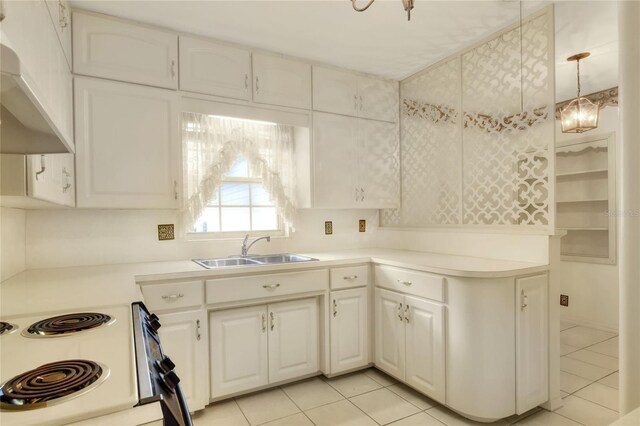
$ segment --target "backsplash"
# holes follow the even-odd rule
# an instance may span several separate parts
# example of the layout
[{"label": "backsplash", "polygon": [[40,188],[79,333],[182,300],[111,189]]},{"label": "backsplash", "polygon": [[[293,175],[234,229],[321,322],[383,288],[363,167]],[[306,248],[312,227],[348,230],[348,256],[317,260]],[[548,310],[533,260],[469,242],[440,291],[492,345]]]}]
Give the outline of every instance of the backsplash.
[{"label": "backsplash", "polygon": [[[28,269],[119,263],[173,260],[181,260],[206,257],[226,256],[240,252],[241,239],[230,239],[210,241],[186,241],[179,230],[178,222],[179,212],[170,210],[75,210],[32,210],[27,212],[26,241],[27,248],[26,265]],[[270,243],[260,242],[251,250],[257,253],[303,252],[375,247],[375,236],[378,226],[378,215],[376,210],[299,210],[295,232],[286,237],[273,237]],[[176,240],[158,241],[158,224],[176,224]],[[333,235],[324,235],[324,221],[333,221]],[[361,218],[367,221],[367,232],[359,232],[358,227]]]},{"label": "backsplash", "polygon": [[1,243],[0,252],[0,282],[24,270],[26,262],[25,236],[26,224],[26,211],[17,209],[2,207],[0,210],[0,239]]}]

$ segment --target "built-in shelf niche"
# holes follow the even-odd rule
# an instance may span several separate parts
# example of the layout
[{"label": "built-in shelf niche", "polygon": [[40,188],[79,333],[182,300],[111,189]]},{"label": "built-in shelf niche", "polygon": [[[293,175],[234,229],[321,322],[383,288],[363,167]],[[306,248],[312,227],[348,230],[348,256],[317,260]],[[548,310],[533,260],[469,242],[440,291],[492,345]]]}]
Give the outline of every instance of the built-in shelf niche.
[{"label": "built-in shelf niche", "polygon": [[556,198],[557,228],[566,230],[567,234],[561,240],[561,260],[614,264],[616,260],[615,253],[615,146],[614,133],[589,136],[563,143],[556,148]]}]

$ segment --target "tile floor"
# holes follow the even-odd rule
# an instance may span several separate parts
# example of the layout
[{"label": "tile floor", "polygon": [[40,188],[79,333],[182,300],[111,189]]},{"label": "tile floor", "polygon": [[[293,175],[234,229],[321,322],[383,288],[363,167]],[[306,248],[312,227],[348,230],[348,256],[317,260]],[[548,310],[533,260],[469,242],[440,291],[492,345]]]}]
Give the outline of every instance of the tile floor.
[{"label": "tile floor", "polygon": [[[398,426],[435,426],[482,425],[459,416],[445,407],[401,384],[378,370],[370,369],[328,380],[322,376],[264,391],[212,404],[192,417],[194,426],[214,425],[223,426],[267,425],[272,426],[333,426],[342,425],[365,426],[389,425]],[[617,338],[615,334],[562,322],[561,330],[562,355],[561,362],[561,388],[565,406],[555,412],[549,412],[538,408],[521,416],[514,416],[494,423],[494,425],[594,426],[607,425],[618,417],[618,383]]]}]

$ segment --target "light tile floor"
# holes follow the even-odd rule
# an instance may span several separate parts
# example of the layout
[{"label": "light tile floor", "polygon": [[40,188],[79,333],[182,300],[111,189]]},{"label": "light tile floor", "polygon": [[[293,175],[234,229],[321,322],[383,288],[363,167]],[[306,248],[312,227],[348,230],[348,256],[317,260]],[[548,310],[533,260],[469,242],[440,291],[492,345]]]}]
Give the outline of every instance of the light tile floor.
[{"label": "light tile floor", "polygon": [[[206,409],[193,415],[194,426],[246,426],[250,425],[289,426],[337,426],[342,425],[365,426],[389,425],[396,426],[435,426],[482,425],[462,417],[443,406],[405,386],[376,369],[369,369],[332,379],[318,377],[209,405]],[[618,367],[617,338],[615,334],[563,322],[561,329],[562,356],[561,361],[561,388],[565,406],[555,412],[550,412],[537,408],[521,416],[515,416],[493,423],[494,425],[561,426],[606,426],[618,417]]]}]

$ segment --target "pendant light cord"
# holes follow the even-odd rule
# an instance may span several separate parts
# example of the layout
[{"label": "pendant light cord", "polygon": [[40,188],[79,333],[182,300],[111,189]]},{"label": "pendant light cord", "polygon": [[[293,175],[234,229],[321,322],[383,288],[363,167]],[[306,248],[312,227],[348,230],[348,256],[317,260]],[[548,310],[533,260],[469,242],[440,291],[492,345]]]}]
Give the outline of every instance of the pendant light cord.
[{"label": "pendant light cord", "polygon": [[580,98],[581,89],[580,78],[580,67],[579,62],[580,64],[580,59],[577,59],[576,64],[577,62],[577,98]]}]

